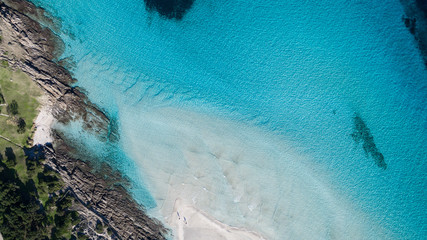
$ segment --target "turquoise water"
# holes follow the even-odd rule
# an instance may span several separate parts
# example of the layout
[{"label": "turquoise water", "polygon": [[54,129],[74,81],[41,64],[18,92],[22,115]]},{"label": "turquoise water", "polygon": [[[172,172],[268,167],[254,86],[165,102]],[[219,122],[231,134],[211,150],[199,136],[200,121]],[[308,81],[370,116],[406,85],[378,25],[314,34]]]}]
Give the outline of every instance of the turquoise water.
[{"label": "turquoise water", "polygon": [[[226,223],[259,231],[272,239],[297,238],[302,230],[320,238],[334,238],[335,231],[351,231],[355,238],[378,239],[377,233],[384,238],[422,239],[426,234],[427,195],[426,191],[427,123],[427,72],[417,49],[417,44],[402,22],[403,9],[398,1],[321,1],[313,2],[287,1],[228,1],[198,0],[181,21],[167,20],[145,10],[144,1],[128,0],[88,0],[62,1],[33,0],[60,20],[61,30],[58,34],[67,44],[63,57],[71,57],[76,64],[72,70],[79,86],[85,89],[90,99],[119,121],[121,139],[119,143],[103,143],[93,139],[76,124],[64,128],[77,141],[80,134],[92,143],[90,149],[110,149],[98,152],[134,182],[133,192],[136,199],[161,218],[172,200],[182,193],[170,193],[168,186],[184,183],[195,187],[183,190],[187,196],[210,184],[212,195],[201,197],[196,205]],[[387,164],[386,170],[377,167],[375,163],[352,138],[355,113],[364,120]],[[226,207],[235,204],[240,211],[231,211]],[[190,179],[195,176],[207,179],[196,182]],[[311,231],[303,228],[303,224],[313,224]],[[310,217],[322,223],[315,225]],[[362,226],[368,221],[372,227]],[[294,213],[288,209],[300,209]]]}]

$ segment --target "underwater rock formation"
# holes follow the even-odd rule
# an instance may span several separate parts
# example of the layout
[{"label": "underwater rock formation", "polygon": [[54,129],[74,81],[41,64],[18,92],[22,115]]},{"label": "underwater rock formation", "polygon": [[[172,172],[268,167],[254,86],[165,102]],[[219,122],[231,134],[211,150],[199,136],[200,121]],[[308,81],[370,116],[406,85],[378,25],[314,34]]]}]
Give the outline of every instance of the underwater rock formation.
[{"label": "underwater rock formation", "polygon": [[354,118],[354,131],[351,135],[356,143],[358,144],[362,141],[362,146],[367,156],[371,156],[375,162],[377,166],[385,170],[387,167],[383,154],[379,152],[379,151],[375,144],[374,139],[369,129],[366,124],[358,114],[356,114]]},{"label": "underwater rock formation", "polygon": [[417,41],[420,52],[423,57],[424,62],[427,68],[427,1],[423,0],[410,1],[406,0],[400,0],[405,10],[406,16],[403,16],[402,19],[405,25],[413,36],[416,41]]},{"label": "underwater rock formation", "polygon": [[144,0],[146,6],[149,11],[156,11],[162,16],[166,18],[171,19],[181,20],[184,16],[186,12],[190,9],[194,1],[195,0]]}]

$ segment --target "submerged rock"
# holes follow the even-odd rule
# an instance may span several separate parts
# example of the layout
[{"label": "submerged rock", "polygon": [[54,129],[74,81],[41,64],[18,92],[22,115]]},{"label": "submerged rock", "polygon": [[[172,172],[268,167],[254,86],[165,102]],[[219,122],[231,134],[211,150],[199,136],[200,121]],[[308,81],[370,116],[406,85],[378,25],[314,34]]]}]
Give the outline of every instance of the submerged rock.
[{"label": "submerged rock", "polygon": [[169,19],[174,19],[181,20],[184,16],[187,11],[192,7],[194,0],[144,0],[145,3],[148,10],[158,12],[160,15]]},{"label": "submerged rock", "polygon": [[362,141],[362,146],[367,156],[371,156],[375,162],[377,166],[385,170],[387,167],[383,154],[379,152],[379,151],[375,144],[374,139],[369,129],[366,124],[358,114],[356,114],[354,118],[354,132],[350,135],[352,136],[354,141],[358,144]]},{"label": "submerged rock", "polygon": [[414,35],[415,34],[416,24],[416,18],[412,18],[411,20],[411,18],[403,17],[402,19],[404,22],[406,27],[409,29],[410,33]]},{"label": "submerged rock", "polygon": [[408,0],[400,0],[404,8],[406,16],[402,17],[403,22],[410,32],[414,37],[418,44],[418,47],[423,58],[426,68],[427,66],[427,1],[423,0],[410,1]]}]

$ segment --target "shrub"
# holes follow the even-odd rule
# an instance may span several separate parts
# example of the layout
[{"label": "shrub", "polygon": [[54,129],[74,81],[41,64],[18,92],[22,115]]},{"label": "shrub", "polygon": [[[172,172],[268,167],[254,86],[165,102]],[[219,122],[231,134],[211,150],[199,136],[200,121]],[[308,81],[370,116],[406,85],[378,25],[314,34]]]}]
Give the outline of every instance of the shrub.
[{"label": "shrub", "polygon": [[8,67],[9,65],[8,61],[7,60],[3,60],[2,59],[1,64],[3,67]]},{"label": "shrub", "polygon": [[104,228],[102,223],[101,222],[97,222],[96,228],[95,231],[100,234],[104,231]]},{"label": "shrub", "polygon": [[86,240],[90,238],[83,233],[82,232],[78,232],[77,235],[78,240]]},{"label": "shrub", "polygon": [[3,94],[0,92],[0,104],[4,104],[5,103]]},{"label": "shrub", "polygon": [[22,134],[23,133],[25,132],[26,124],[25,120],[24,119],[20,117],[17,122],[18,123],[18,127],[17,132]]},{"label": "shrub", "polygon": [[8,104],[7,108],[7,112],[12,115],[17,115],[18,113],[18,104],[15,100],[11,100],[13,101],[9,104]]}]

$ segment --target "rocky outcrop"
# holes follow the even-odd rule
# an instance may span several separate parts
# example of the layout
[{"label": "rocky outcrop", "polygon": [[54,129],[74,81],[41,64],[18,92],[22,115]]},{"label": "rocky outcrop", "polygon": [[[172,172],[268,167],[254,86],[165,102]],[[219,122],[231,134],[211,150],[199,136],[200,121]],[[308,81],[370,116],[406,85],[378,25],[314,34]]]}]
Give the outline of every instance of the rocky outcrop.
[{"label": "rocky outcrop", "polygon": [[[107,136],[113,141],[117,138],[117,134],[111,134],[110,126],[113,122],[105,114],[89,101],[85,95],[78,89],[71,86],[74,80],[69,72],[62,66],[55,61],[63,45],[49,28],[41,26],[40,22],[54,29],[54,22],[45,17],[43,10],[24,0],[0,0],[0,60],[6,60],[12,68],[19,69],[25,72],[47,93],[52,104],[54,117],[59,121],[64,123],[76,119],[82,119],[87,129],[101,136]],[[71,156],[68,144],[56,134],[55,149],[50,145],[45,147],[47,160],[46,165],[59,173],[66,185],[65,189],[71,193],[81,204],[77,208],[82,217],[82,221],[79,225],[88,229],[84,230],[94,239],[165,239],[166,229],[157,221],[148,217],[140,205],[135,202],[125,188],[108,180],[104,177],[105,173],[96,174],[88,163],[81,159],[77,159]],[[94,224],[100,221],[111,230],[110,234],[97,233],[93,232]],[[107,166],[103,170],[112,173],[112,169]]]},{"label": "rocky outcrop", "polygon": [[[83,93],[76,88],[70,86],[74,81],[70,73],[63,67],[53,61],[57,55],[61,53],[62,43],[55,36],[49,28],[43,27],[34,19],[41,15],[40,10],[36,12],[34,5],[23,0],[0,0],[0,28],[2,39],[2,45],[3,53],[1,58],[7,60],[12,67],[20,69],[30,75],[33,79],[51,98],[54,102],[54,117],[61,122],[66,122],[76,118],[82,118],[86,124],[87,128],[97,129],[97,131],[106,130],[109,122],[108,118],[89,101]],[[14,8],[22,10],[23,14]]]},{"label": "rocky outcrop", "polygon": [[78,159],[74,159],[69,156],[70,148],[57,134],[55,140],[58,146],[55,150],[49,146],[45,146],[45,155],[48,160],[47,165],[59,173],[75,196],[77,200],[91,212],[96,214],[111,229],[122,239],[164,239],[164,235],[167,232],[159,222],[149,218],[141,209],[139,205],[134,202],[129,194],[121,185],[117,185],[117,175],[113,173],[112,169],[107,166],[103,167],[102,175],[115,176],[116,180],[109,180],[94,173],[92,168],[89,164]]}]

